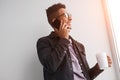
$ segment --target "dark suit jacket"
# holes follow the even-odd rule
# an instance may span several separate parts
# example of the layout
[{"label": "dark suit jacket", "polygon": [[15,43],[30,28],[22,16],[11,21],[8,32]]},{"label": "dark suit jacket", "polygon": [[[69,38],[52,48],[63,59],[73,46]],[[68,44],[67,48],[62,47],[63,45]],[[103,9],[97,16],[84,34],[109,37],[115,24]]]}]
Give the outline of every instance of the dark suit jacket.
[{"label": "dark suit jacket", "polygon": [[[44,78],[44,80],[74,80],[73,74],[73,70],[72,65],[70,54],[68,48],[68,44],[70,43],[69,40],[63,38],[59,38],[53,31],[49,36],[43,37],[38,40],[37,44],[37,48],[38,56],[40,61],[43,66]],[[73,48],[77,56],[78,60],[81,65],[80,65],[82,69],[83,73],[87,80],[92,80],[99,74],[104,70],[99,70],[98,64],[97,64],[92,68],[90,69],[87,62],[86,57],[85,50],[84,46],[80,43],[79,43],[73,39],[72,38],[71,36],[73,47]]]}]

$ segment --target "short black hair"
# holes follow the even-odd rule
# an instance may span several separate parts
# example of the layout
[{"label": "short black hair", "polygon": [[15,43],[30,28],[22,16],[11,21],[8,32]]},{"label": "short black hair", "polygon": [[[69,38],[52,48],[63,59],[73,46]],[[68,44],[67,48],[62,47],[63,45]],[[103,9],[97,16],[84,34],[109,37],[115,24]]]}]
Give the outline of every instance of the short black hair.
[{"label": "short black hair", "polygon": [[61,3],[58,3],[53,5],[47,8],[49,9],[46,9],[47,19],[48,17],[48,22],[51,24],[49,20],[49,16],[53,13],[57,11],[61,8],[66,8],[66,6],[65,5]]}]

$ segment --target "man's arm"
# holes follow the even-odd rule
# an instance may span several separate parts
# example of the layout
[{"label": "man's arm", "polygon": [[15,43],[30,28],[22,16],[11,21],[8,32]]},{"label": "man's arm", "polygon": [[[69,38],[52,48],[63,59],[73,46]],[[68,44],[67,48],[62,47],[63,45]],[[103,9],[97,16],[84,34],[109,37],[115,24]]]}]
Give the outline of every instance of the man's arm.
[{"label": "man's arm", "polygon": [[[105,70],[103,68],[102,71],[99,67],[98,63],[96,63],[96,65],[92,68],[89,70],[90,77],[94,79],[94,78],[102,72]],[[112,61],[110,57],[110,56],[107,55],[108,65],[110,68],[112,64]]]},{"label": "man's arm", "polygon": [[[82,54],[80,55],[85,55],[81,57],[83,62],[84,62],[84,65],[86,69],[88,74],[89,74],[90,79],[92,80],[98,76],[103,70],[100,70],[100,69],[97,63],[94,67],[90,68],[87,61],[86,56],[85,49],[84,45],[78,42],[76,44],[79,49],[79,53],[80,53]],[[78,46],[78,44],[79,44],[79,45]],[[81,50],[82,51],[80,51],[80,50]],[[81,53],[81,52],[82,52],[83,53]],[[85,74],[86,74],[86,73],[85,72]]]},{"label": "man's arm", "polygon": [[44,67],[45,68],[50,72],[55,72],[58,68],[63,60],[64,57],[66,53],[67,47],[67,46],[69,43],[69,41],[67,39],[63,38],[60,39],[56,45],[56,46],[53,47],[49,45],[49,43],[48,39],[44,38],[40,39],[39,39],[37,43],[37,48],[38,56],[41,62]]},{"label": "man's arm", "polygon": [[96,65],[90,69],[89,70],[89,74],[91,79],[95,79],[100,73],[104,71],[105,70],[100,70],[98,63],[96,63]]}]

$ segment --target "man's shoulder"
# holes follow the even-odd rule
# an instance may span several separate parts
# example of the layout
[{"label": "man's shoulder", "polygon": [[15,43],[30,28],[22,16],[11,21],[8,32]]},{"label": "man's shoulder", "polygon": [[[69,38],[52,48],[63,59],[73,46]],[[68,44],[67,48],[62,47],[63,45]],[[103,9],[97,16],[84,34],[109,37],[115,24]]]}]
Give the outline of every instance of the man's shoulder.
[{"label": "man's shoulder", "polygon": [[37,42],[45,41],[48,40],[49,36],[45,36],[38,38]]},{"label": "man's shoulder", "polygon": [[41,37],[37,40],[39,41],[44,40],[49,40],[50,38],[54,38],[55,37],[55,33],[52,31],[51,33],[46,36]]},{"label": "man's shoulder", "polygon": [[82,42],[78,41],[73,39],[73,42],[77,48],[78,48],[80,52],[84,52],[85,50],[85,48]]},{"label": "man's shoulder", "polygon": [[72,38],[73,43],[79,46],[80,47],[84,48],[84,46],[82,42],[76,40],[70,36],[71,40]]},{"label": "man's shoulder", "polygon": [[81,42],[75,41],[77,45],[80,45],[78,46],[84,47],[83,43]]}]

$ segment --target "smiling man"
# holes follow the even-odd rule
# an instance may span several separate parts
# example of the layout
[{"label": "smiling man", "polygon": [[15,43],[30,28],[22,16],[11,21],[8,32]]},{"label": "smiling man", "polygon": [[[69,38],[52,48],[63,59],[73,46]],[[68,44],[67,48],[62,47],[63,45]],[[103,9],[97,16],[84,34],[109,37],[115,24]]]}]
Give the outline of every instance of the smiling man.
[{"label": "smiling man", "polygon": [[[71,15],[67,12],[66,7],[65,5],[61,3],[57,3],[49,7],[46,11],[49,24],[51,25],[54,31],[51,32],[48,36],[40,38],[37,43],[37,48],[38,56],[40,61],[43,66],[44,78],[44,80],[92,80],[104,70],[100,70],[100,69],[97,63],[96,64],[94,67],[90,68],[89,67],[86,58],[85,50],[84,45],[80,43],[75,40],[69,35],[71,28],[71,23],[72,19]],[[109,56],[108,58],[108,62],[111,67],[111,60]]]}]

